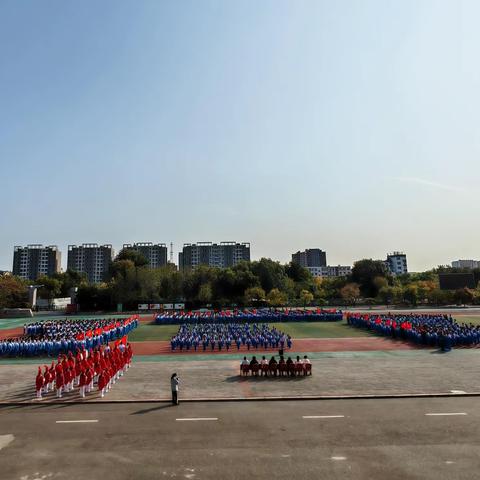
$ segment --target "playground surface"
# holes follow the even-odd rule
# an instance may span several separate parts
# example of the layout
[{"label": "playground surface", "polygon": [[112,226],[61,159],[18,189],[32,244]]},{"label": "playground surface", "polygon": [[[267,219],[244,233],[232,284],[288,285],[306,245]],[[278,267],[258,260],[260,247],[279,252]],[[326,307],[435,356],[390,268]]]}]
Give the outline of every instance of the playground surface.
[{"label": "playground surface", "polygon": [[[478,432],[479,415],[476,398],[411,399],[388,399],[315,401],[255,402],[234,403],[230,402],[184,403],[177,407],[156,403],[129,404],[49,405],[0,408],[2,471],[2,480],[68,479],[73,480],[97,479],[112,480],[188,479],[193,480],[217,479],[234,480],[274,478],[280,480],[340,479],[345,480],[418,480],[477,479],[480,466]],[[463,412],[456,416],[428,416],[433,412]]]},{"label": "playground surface", "polygon": [[[241,355],[207,355],[178,357],[170,355],[136,357],[131,368],[117,382],[103,400],[96,391],[88,396],[85,401],[149,401],[168,400],[170,396],[170,376],[174,371],[180,376],[180,398],[185,399],[254,399],[292,397],[307,398],[313,396],[438,394],[449,393],[480,393],[480,356],[476,350],[454,350],[446,354],[433,350],[410,350],[357,352],[312,352],[308,354],[313,366],[313,376],[289,378],[240,377],[239,372]],[[0,402],[17,402],[34,401],[34,382],[37,363],[18,363],[2,360],[0,364]],[[80,401],[77,388],[74,392],[65,394],[62,401]],[[55,399],[51,392],[41,403],[47,403]]]},{"label": "playground surface", "polygon": [[[409,343],[378,336],[368,331],[350,327],[344,320],[335,322],[284,322],[270,323],[270,325],[290,335],[293,339],[293,349],[300,353],[310,352],[375,351],[391,351],[416,349],[417,347]],[[178,325],[158,325],[153,322],[153,314],[141,315],[139,325],[129,336],[129,341],[132,345],[134,355],[174,355],[179,358],[185,356],[209,354],[213,355],[232,354],[254,354],[258,355],[276,353],[277,349],[249,349],[243,346],[238,351],[235,345],[231,348],[229,352],[216,350],[203,352],[201,346],[196,353],[192,348],[188,351],[178,351],[172,352],[170,346],[170,338],[178,332]],[[23,331],[23,324],[35,321],[42,321],[50,319],[64,319],[73,320],[93,317],[91,315],[79,315],[66,317],[41,317],[34,319],[0,319],[0,339],[15,337],[21,335]],[[456,320],[460,322],[480,324],[480,315],[476,310],[455,312]],[[116,318],[123,315],[95,315],[99,318]]]},{"label": "playground surface", "polygon": [[[129,336],[134,352],[134,365],[117,383],[104,399],[100,399],[97,392],[90,394],[86,401],[155,401],[168,399],[170,395],[169,378],[174,371],[181,377],[181,398],[186,399],[254,399],[295,397],[308,398],[314,396],[431,394],[459,392],[480,393],[480,356],[477,348],[467,349],[456,349],[446,354],[427,348],[417,348],[409,343],[382,337],[350,327],[344,322],[299,322],[277,324],[279,328],[293,335],[293,349],[285,352],[285,356],[308,355],[313,364],[313,376],[304,378],[239,378],[239,364],[244,355],[269,358],[276,350],[252,349],[248,352],[245,347],[215,353],[198,351],[171,352],[169,339],[179,328],[175,325],[152,325],[152,315],[143,316],[137,330]],[[45,358],[0,359],[0,402],[24,402],[32,400],[36,366],[50,363],[52,359]],[[480,315],[458,316],[458,321],[480,321]],[[66,402],[80,400],[77,391],[62,398]],[[0,334],[4,336],[13,333],[3,322]],[[51,394],[43,402],[54,400]]]}]

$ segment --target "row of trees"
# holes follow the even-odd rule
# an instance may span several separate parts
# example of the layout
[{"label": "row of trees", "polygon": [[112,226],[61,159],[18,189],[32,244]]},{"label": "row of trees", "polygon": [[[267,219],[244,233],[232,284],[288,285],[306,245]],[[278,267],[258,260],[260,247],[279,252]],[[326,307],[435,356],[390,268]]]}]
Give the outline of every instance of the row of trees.
[{"label": "row of trees", "polygon": [[[49,277],[40,277],[36,283],[43,285],[39,292],[40,297],[49,299],[68,295],[73,287],[78,287],[77,300],[83,310],[109,310],[121,303],[125,309],[136,309],[137,303],[165,303],[184,302],[191,308],[209,305],[220,307],[230,305],[265,305],[274,306],[293,305],[297,306],[339,304],[353,305],[358,304],[404,304],[409,305],[428,304],[435,305],[480,303],[480,290],[467,288],[454,291],[440,290],[438,282],[438,269],[418,274],[408,274],[392,278],[383,262],[365,259],[355,263],[350,277],[325,279],[314,278],[307,269],[292,263],[284,265],[272,260],[264,258],[258,261],[244,262],[230,268],[223,269],[201,266],[192,271],[180,272],[172,265],[157,269],[148,269],[146,259],[137,252],[126,249],[121,252],[111,264],[108,281],[101,284],[89,284],[82,274],[69,271]],[[0,277],[0,307],[25,307],[27,300],[27,283],[15,276]]]}]

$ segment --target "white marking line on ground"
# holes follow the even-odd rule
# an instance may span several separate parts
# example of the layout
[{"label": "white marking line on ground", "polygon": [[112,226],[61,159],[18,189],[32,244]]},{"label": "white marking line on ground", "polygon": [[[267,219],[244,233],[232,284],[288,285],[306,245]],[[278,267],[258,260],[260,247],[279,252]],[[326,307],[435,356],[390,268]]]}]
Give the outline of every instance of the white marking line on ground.
[{"label": "white marking line on ground", "polygon": [[176,418],[176,421],[216,421],[219,419],[216,417],[206,417],[202,418],[201,417],[197,418]]},{"label": "white marking line on ground", "polygon": [[332,455],[331,460],[337,461],[341,461],[346,460],[346,457],[342,456],[333,456]]},{"label": "white marking line on ground", "polygon": [[56,421],[57,424],[61,424],[76,423],[98,423],[98,420],[94,419],[95,420],[70,420]]},{"label": "white marking line on ground", "polygon": [[456,394],[465,394],[466,392],[462,390],[450,390],[451,393]]},{"label": "white marking line on ground", "polygon": [[5,434],[7,435],[0,435],[0,450],[1,450],[9,445],[14,439],[14,435],[10,434]]},{"label": "white marking line on ground", "polygon": [[446,413],[426,413],[425,416],[465,416],[468,414],[464,412],[448,412]]},{"label": "white marking line on ground", "polygon": [[337,418],[344,418],[344,415],[310,415],[308,416],[302,416],[303,419],[320,419]]}]

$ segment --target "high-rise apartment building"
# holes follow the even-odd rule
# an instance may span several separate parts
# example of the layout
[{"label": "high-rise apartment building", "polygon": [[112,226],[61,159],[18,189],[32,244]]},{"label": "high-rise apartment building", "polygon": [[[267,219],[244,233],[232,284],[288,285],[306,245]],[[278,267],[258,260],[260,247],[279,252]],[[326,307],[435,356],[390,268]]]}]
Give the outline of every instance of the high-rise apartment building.
[{"label": "high-rise apartment building", "polygon": [[406,254],[399,252],[395,252],[387,255],[386,265],[390,272],[394,275],[400,275],[408,273]]},{"label": "high-rise apartment building", "polygon": [[184,244],[182,252],[179,253],[179,266],[180,270],[194,268],[200,265],[206,265],[221,268],[225,268],[233,266],[242,261],[250,261],[250,243],[222,242],[219,244],[208,242],[199,242],[195,244]]},{"label": "high-rise apartment building", "polygon": [[92,283],[98,283],[106,280],[108,274],[109,266],[113,258],[114,253],[112,245],[108,244],[100,246],[96,244],[82,244],[81,246],[71,245],[68,246],[68,253],[67,268],[87,275],[88,281]]},{"label": "high-rise apartment building", "polygon": [[159,268],[167,264],[167,247],[165,243],[158,244],[154,244],[151,242],[142,242],[144,243],[124,244],[123,247],[125,249],[129,249],[134,250],[140,253],[148,260],[150,268]]},{"label": "high-rise apartment building", "polygon": [[27,280],[35,281],[40,275],[51,275],[60,271],[61,263],[61,253],[55,245],[45,246],[38,244],[32,244],[25,247],[19,246],[14,246],[13,269],[13,274]]},{"label": "high-rise apartment building", "polygon": [[303,267],[324,267],[327,265],[326,256],[326,252],[317,248],[312,249],[307,249],[304,251],[299,251],[293,254],[292,255],[292,262],[298,264]]},{"label": "high-rise apartment building", "polygon": [[459,260],[455,261],[452,261],[452,268],[471,269],[476,269],[480,268],[480,261],[474,260]]},{"label": "high-rise apartment building", "polygon": [[340,265],[336,266],[311,267],[306,267],[314,277],[326,278],[345,277],[350,276],[352,269],[350,266],[343,266]]}]

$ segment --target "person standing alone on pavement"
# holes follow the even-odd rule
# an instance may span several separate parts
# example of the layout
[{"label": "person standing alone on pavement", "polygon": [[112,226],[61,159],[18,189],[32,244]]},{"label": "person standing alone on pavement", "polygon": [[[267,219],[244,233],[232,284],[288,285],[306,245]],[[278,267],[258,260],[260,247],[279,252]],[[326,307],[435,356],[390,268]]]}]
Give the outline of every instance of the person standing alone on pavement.
[{"label": "person standing alone on pavement", "polygon": [[171,379],[172,401],[173,405],[179,405],[178,395],[178,391],[179,379],[176,373],[173,373],[171,377]]}]

